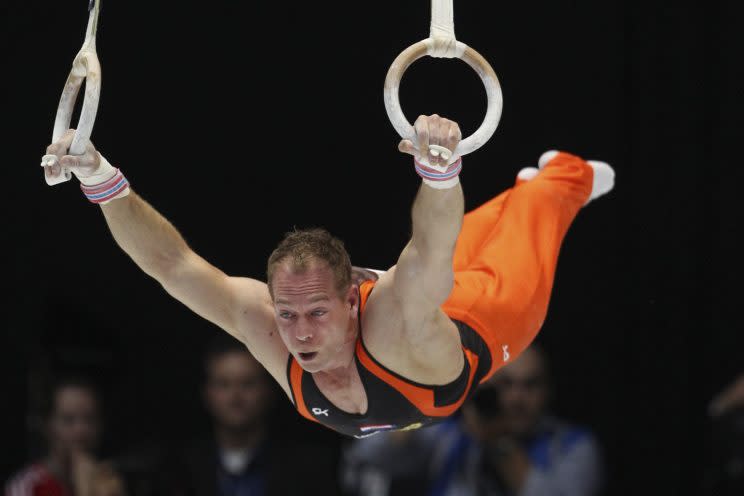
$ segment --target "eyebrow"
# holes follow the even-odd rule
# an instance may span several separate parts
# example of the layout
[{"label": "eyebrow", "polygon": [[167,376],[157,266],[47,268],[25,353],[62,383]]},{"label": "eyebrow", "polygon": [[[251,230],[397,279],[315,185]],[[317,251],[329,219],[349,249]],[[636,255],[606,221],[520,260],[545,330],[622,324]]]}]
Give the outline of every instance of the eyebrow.
[{"label": "eyebrow", "polygon": [[[317,295],[310,298],[309,297],[309,302],[311,303],[315,303],[321,301],[329,301],[330,299],[327,295],[321,294],[322,295]],[[287,300],[283,299],[276,299],[275,302],[276,304],[285,305],[291,303]]]}]

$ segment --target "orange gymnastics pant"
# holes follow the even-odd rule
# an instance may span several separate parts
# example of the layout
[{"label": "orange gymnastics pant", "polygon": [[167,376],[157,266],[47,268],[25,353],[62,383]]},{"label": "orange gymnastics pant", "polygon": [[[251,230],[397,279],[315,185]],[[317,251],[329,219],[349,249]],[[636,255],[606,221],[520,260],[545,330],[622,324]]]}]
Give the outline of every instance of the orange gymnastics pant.
[{"label": "orange gymnastics pant", "polygon": [[560,153],[544,167],[536,177],[529,181],[518,181],[515,186],[465,216],[454,254],[454,288],[442,308],[449,317],[466,323],[484,339],[491,351],[492,363],[491,369],[481,382],[489,377],[508,360],[513,360],[532,342],[543,324],[546,315],[561,243],[572,221],[588,199],[592,189],[593,169],[583,160],[570,154]]}]

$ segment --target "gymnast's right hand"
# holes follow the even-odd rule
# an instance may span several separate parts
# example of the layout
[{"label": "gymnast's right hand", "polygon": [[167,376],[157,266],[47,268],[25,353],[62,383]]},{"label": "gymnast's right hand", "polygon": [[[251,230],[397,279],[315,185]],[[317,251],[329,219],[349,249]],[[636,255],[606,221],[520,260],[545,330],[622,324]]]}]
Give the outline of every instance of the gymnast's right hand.
[{"label": "gymnast's right hand", "polygon": [[98,174],[101,167],[101,156],[96,150],[93,144],[89,141],[86,147],[86,152],[82,155],[69,155],[69,149],[75,135],[75,130],[70,128],[62,137],[59,141],[51,144],[47,147],[46,154],[42,160],[47,181],[51,184],[60,178],[63,173],[63,168],[70,171],[83,182],[87,179],[92,178]]}]

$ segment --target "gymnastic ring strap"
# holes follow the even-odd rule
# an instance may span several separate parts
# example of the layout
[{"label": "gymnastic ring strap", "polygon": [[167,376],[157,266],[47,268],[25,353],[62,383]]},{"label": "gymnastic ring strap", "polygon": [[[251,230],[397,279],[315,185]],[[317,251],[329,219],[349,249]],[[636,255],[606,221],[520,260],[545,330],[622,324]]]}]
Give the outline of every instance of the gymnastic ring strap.
[{"label": "gymnastic ring strap", "polygon": [[417,147],[414,128],[404,115],[399,101],[399,88],[404,72],[417,60],[425,56],[460,58],[478,73],[485,87],[488,104],[486,114],[482,124],[475,133],[461,142],[453,153],[451,160],[455,161],[459,157],[473,152],[482,146],[492,137],[500,121],[503,105],[503,96],[497,75],[485,58],[472,48],[456,40],[454,32],[453,11],[453,0],[432,0],[432,17],[430,37],[410,46],[397,57],[389,68],[384,85],[384,98],[387,114],[393,126],[402,138],[412,141]]},{"label": "gymnastic ring strap", "polygon": [[[96,37],[101,0],[91,0],[89,4],[89,19],[84,44],[74,59],[71,70],[64,87],[59,103],[55,120],[52,142],[59,141],[69,128],[78,94],[84,80],[85,84],[85,93],[83,105],[72,143],[69,151],[69,155],[81,155],[85,153],[86,147],[90,139],[95,121],[100,97],[101,83],[101,69],[96,50]],[[71,178],[69,171],[64,170],[56,179],[45,175],[48,185],[63,183]]]}]

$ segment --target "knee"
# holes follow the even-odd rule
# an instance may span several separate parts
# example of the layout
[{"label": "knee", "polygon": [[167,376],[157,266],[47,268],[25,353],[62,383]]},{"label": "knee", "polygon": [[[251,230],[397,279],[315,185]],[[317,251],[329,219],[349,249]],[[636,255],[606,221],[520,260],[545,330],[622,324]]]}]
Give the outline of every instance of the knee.
[{"label": "knee", "polygon": [[534,185],[540,185],[546,191],[564,198],[568,197],[580,205],[584,204],[588,199],[592,191],[594,170],[587,162],[578,156],[563,152],[559,152],[546,161],[541,160],[540,167],[541,171],[534,181],[529,181]]}]

